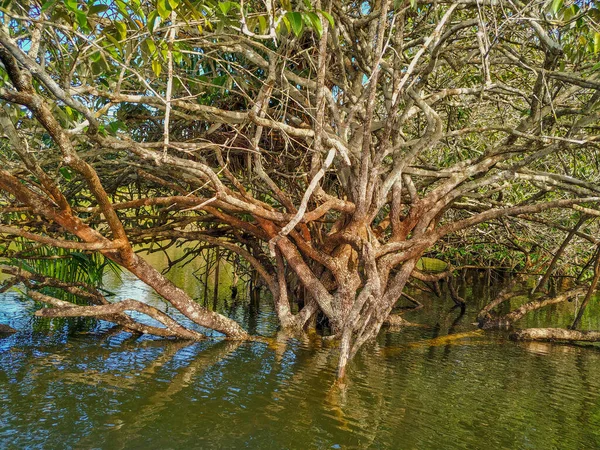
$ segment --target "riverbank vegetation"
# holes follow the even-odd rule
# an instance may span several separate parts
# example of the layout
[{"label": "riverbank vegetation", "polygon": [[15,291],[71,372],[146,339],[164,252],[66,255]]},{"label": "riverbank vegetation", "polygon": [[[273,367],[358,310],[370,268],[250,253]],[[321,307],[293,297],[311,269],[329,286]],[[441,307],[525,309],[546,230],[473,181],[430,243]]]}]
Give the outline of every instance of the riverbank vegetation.
[{"label": "riverbank vegetation", "polygon": [[[238,323],[198,303],[133,250],[139,246],[156,249],[186,243],[189,259],[219,248],[216,260],[227,257],[271,293],[281,328],[299,334],[323,324],[340,347],[338,376],[343,377],[349,360],[390,321],[390,314],[410,283],[436,291],[444,279],[458,307],[463,302],[455,286],[467,267],[512,272],[512,281],[477,317],[482,328],[506,327],[533,309],[582,297],[575,329],[600,277],[598,228],[600,113],[600,12],[595,2],[415,1],[319,2],[261,1],[52,1],[44,2],[3,2],[0,14],[0,203],[0,235],[5,239],[4,256],[12,258],[11,281],[25,283],[32,298],[47,305],[36,313],[46,317],[93,317],[111,320],[131,331],[202,340],[203,333],[134,298],[112,304],[99,291],[14,264],[21,254],[7,243],[16,237],[44,246],[101,257],[130,271],[196,325],[217,331],[232,339],[252,338]],[[524,293],[530,300],[508,314],[494,313],[496,306]],[[39,287],[61,288],[89,302],[70,302]],[[150,315],[161,324],[152,328],[131,318],[127,310]],[[442,270],[427,271],[423,257],[441,260]],[[561,339],[580,337],[563,329]]]}]

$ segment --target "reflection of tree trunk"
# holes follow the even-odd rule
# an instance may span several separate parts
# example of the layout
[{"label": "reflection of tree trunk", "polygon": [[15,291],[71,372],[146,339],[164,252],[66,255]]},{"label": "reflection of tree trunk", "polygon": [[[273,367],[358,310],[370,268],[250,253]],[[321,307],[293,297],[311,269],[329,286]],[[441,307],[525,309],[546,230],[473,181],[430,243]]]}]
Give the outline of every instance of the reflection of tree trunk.
[{"label": "reflection of tree trunk", "polygon": [[260,291],[256,290],[253,290],[248,305],[248,330],[250,334],[256,334],[257,326],[257,319],[259,311],[260,305],[260,295],[256,295],[255,293],[260,294]]},{"label": "reflection of tree trunk", "polygon": [[586,342],[595,342],[600,341],[600,331],[581,331],[558,328],[527,328],[529,329],[518,330],[510,335],[511,339],[517,340],[538,341],[571,341],[575,342],[579,341]]},{"label": "reflection of tree trunk", "polygon": [[204,270],[204,277],[203,298],[204,302],[207,307],[208,307],[209,303],[208,296],[208,281],[210,265],[209,257],[210,253],[210,249],[204,252],[205,265]]},{"label": "reflection of tree trunk", "polygon": [[236,299],[238,294],[238,285],[239,281],[238,268],[238,261],[236,260],[233,265],[233,272],[231,286],[231,297],[232,299]]},{"label": "reflection of tree trunk", "polygon": [[220,264],[220,252],[218,246],[215,250],[215,273],[214,277],[213,296],[213,304],[216,312],[217,302],[218,304],[219,286]]},{"label": "reflection of tree trunk", "polygon": [[464,313],[466,306],[465,300],[461,297],[459,296],[458,292],[454,283],[453,275],[452,274],[447,278],[448,282],[447,282],[450,294],[451,297],[456,306],[459,306]]},{"label": "reflection of tree trunk", "polygon": [[600,247],[596,251],[594,266],[594,276],[591,284],[582,303],[571,327],[572,330],[576,329],[586,308],[589,301],[595,290],[599,280],[600,276]]},{"label": "reflection of tree trunk", "polygon": [[544,287],[553,273],[556,265],[558,261],[561,257],[569,243],[571,241],[575,234],[583,224],[587,218],[587,216],[583,215],[578,222],[570,231],[555,254],[546,271],[543,277],[533,289],[532,294],[537,290]]}]

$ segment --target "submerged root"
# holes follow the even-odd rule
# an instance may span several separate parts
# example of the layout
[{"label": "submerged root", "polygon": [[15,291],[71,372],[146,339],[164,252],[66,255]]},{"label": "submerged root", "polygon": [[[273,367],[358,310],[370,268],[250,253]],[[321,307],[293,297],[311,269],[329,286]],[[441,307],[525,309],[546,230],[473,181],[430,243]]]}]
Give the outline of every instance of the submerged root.
[{"label": "submerged root", "polygon": [[534,341],[553,341],[576,342],[600,342],[600,331],[581,331],[558,328],[530,328],[526,329],[522,329],[510,334],[510,338],[513,340]]}]

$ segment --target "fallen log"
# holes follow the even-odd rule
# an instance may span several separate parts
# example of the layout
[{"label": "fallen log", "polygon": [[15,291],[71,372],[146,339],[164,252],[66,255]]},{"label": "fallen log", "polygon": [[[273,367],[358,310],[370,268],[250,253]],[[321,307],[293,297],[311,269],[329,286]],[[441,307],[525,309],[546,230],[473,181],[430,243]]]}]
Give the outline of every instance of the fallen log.
[{"label": "fallen log", "polygon": [[575,342],[579,341],[584,342],[596,342],[600,341],[600,331],[582,331],[559,328],[529,328],[527,329],[518,330],[510,334],[509,338],[513,340],[534,341],[560,341]]}]

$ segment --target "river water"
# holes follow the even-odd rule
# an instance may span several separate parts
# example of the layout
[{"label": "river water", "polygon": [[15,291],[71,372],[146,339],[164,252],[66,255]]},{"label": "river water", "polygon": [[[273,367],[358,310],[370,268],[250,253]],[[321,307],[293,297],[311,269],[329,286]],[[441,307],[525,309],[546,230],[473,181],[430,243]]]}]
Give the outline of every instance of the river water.
[{"label": "river water", "polygon": [[[266,343],[235,343],[213,340],[197,343],[177,342],[146,337],[135,339],[103,322],[41,322],[31,316],[38,307],[14,291],[0,296],[0,321],[21,331],[0,341],[0,448],[113,449],[148,448],[172,449],[193,448],[367,448],[470,449],[491,448],[600,448],[600,354],[599,347],[517,343],[507,340],[505,333],[479,332],[472,323],[477,312],[496,288],[478,281],[469,282],[463,293],[469,305],[464,315],[453,307],[450,299],[421,294],[423,309],[406,313],[404,317],[420,326],[382,332],[376,344],[364,348],[350,366],[346,386],[334,385],[337,351],[317,343],[278,336],[272,306],[267,297],[249,305],[242,294],[236,302],[230,299],[229,290],[223,288],[216,308],[229,314],[254,333],[275,338]],[[146,287],[124,272],[121,277],[107,276],[106,284],[120,298],[134,297],[164,307]],[[565,325],[573,318],[574,304],[564,304],[528,317],[520,326]],[[174,272],[172,276],[193,295],[198,295],[198,283],[186,269]],[[594,306],[584,318],[584,328],[598,328],[598,309]]]}]

